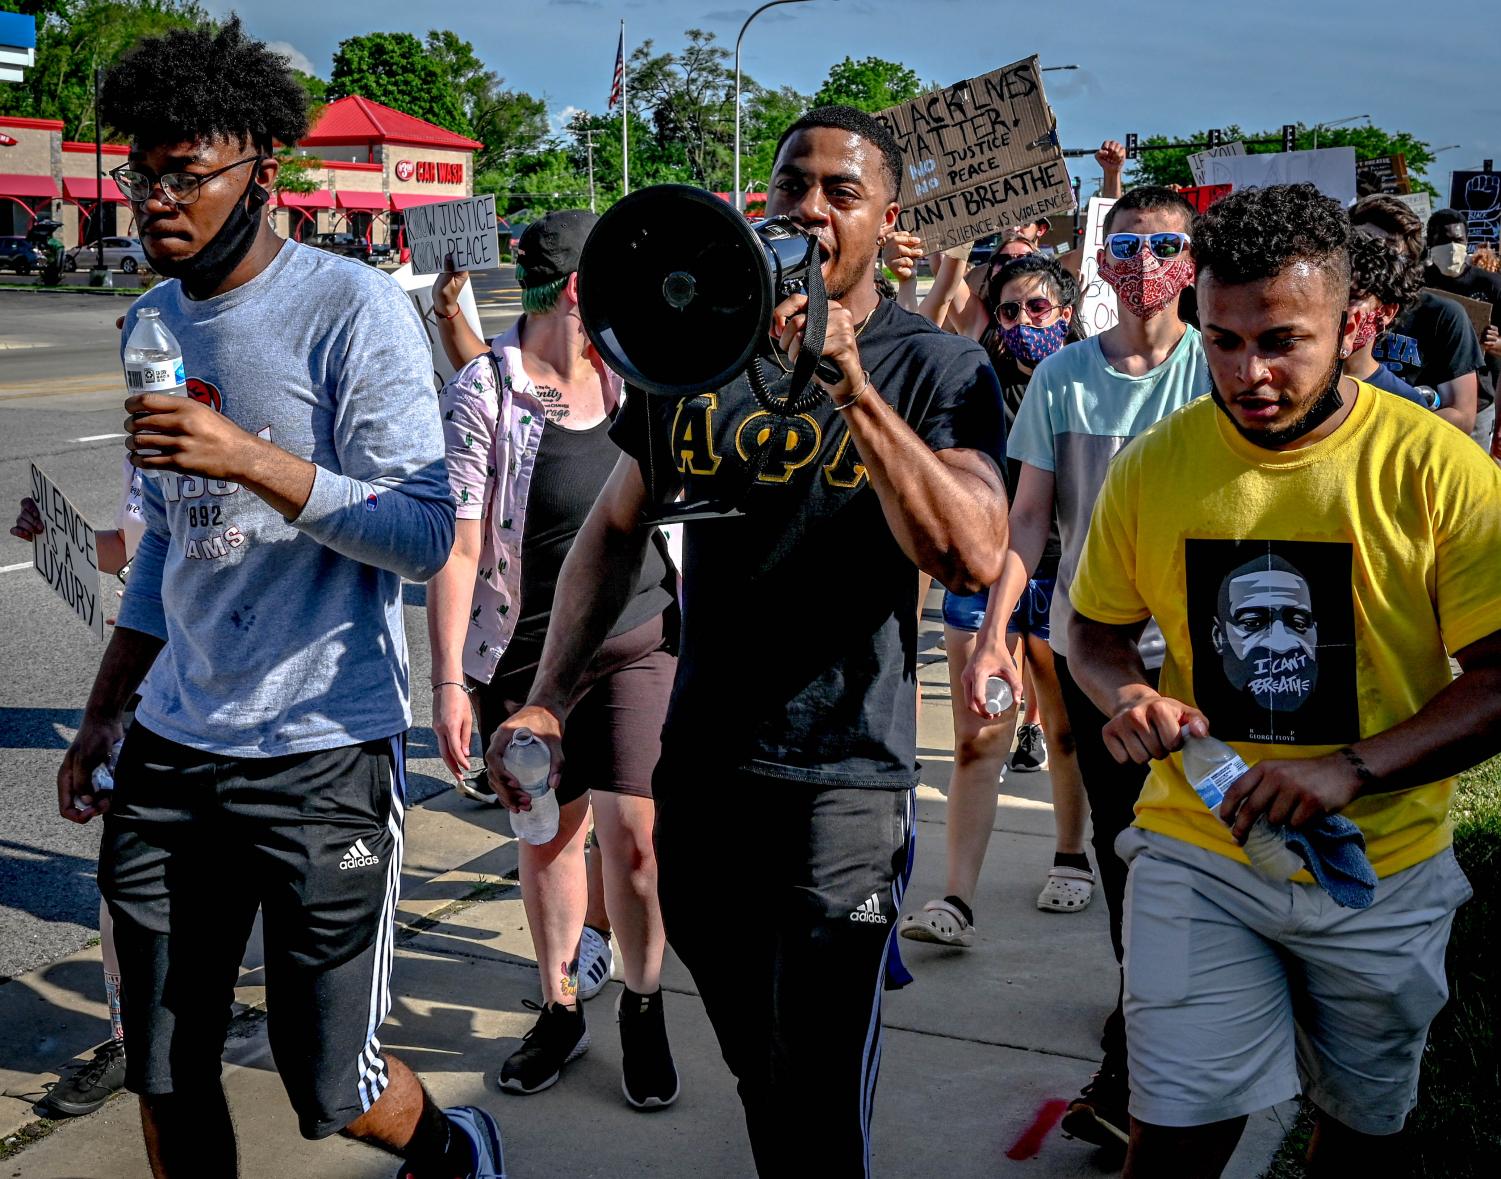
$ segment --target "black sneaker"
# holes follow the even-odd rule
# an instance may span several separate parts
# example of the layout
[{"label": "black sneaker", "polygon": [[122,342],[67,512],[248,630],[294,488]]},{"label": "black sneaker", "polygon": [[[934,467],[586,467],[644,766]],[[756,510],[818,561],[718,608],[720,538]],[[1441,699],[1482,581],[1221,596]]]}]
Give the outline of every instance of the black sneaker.
[{"label": "black sneaker", "polygon": [[1040,724],[1025,724],[1020,727],[1017,747],[1010,760],[1010,767],[1017,772],[1034,772],[1043,769],[1046,764],[1048,755],[1044,734]]},{"label": "black sneaker", "polygon": [[528,1095],[543,1091],[556,1083],[564,1065],[580,1057],[588,1050],[590,1043],[581,1005],[569,1008],[557,1003],[543,1007],[524,999],[523,1006],[540,1013],[537,1022],[524,1036],[523,1043],[503,1064],[497,1078],[498,1087],[505,1092]]},{"label": "black sneaker", "polygon": [[669,1107],[679,1096],[680,1082],[667,1039],[662,991],[643,996],[623,988],[617,1007],[622,1049],[622,1088],[628,1102],[635,1108],[645,1110]]},{"label": "black sneaker", "polygon": [[123,1088],[125,1080],[125,1055],[123,1043],[113,1039],[95,1050],[92,1060],[56,1085],[51,1091],[45,1103],[49,1111],[64,1117],[87,1115],[100,1108],[110,1097]]},{"label": "black sneaker", "polygon": [[1102,1070],[1094,1075],[1070,1104],[1061,1121],[1061,1128],[1065,1134],[1099,1146],[1120,1147],[1129,1143],[1130,1119],[1128,1111],[1129,1085],[1127,1073],[1116,1069]]}]

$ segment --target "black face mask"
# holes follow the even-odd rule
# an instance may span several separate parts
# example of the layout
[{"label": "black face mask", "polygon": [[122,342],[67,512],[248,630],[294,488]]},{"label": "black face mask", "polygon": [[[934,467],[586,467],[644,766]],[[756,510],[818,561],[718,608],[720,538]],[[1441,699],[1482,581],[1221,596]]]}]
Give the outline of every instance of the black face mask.
[{"label": "black face mask", "polygon": [[[1323,424],[1343,407],[1341,385],[1345,360],[1337,350],[1325,388],[1299,421],[1281,430],[1271,431],[1262,430],[1250,431],[1243,429],[1228,407],[1211,375],[1210,382],[1210,396],[1239,433],[1254,445],[1269,449],[1279,449],[1304,437]],[[1342,344],[1349,313],[1344,313],[1337,338]]]},{"label": "black face mask", "polygon": [[192,256],[179,260],[151,260],[151,266],[165,276],[178,278],[191,298],[205,298],[212,294],[245,257],[255,240],[261,225],[260,211],[269,199],[269,193],[255,181],[253,167],[251,179],[240,199],[236,201],[224,223],[211,240]]}]

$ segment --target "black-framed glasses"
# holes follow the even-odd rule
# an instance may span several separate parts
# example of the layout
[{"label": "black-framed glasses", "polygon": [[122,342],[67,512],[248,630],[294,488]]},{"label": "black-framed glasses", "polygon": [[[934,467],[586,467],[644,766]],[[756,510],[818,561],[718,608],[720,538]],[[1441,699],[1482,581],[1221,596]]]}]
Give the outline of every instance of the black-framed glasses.
[{"label": "black-framed glasses", "polygon": [[1161,260],[1173,260],[1180,256],[1191,243],[1190,235],[1180,232],[1161,232],[1148,234],[1126,233],[1109,234],[1104,241],[1109,255],[1116,260],[1128,260],[1137,256],[1143,245],[1147,246],[1155,257]]},{"label": "black-framed glasses", "polygon": [[241,159],[208,173],[172,172],[158,176],[127,164],[114,169],[110,173],[128,201],[139,204],[147,201],[156,185],[160,184],[164,197],[174,205],[190,205],[198,199],[202,186],[207,182],[233,169],[248,163],[258,164],[265,157],[258,155]]},{"label": "black-framed glasses", "polygon": [[997,309],[1000,316],[1006,320],[1015,321],[1019,319],[1024,308],[1029,315],[1035,318],[1039,318],[1062,306],[1042,297],[1030,297],[1023,301],[1005,301],[998,304]]}]

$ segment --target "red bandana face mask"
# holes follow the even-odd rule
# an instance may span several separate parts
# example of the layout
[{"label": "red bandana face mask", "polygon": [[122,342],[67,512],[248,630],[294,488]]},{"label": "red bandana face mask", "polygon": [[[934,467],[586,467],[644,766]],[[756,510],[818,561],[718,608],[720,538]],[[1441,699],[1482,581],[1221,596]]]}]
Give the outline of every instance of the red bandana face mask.
[{"label": "red bandana face mask", "polygon": [[1358,352],[1372,341],[1384,328],[1383,318],[1380,313],[1374,311],[1364,316],[1356,332],[1351,347],[1351,354]]},{"label": "red bandana face mask", "polygon": [[1134,257],[1124,260],[1115,259],[1106,250],[1104,259],[1099,266],[1099,274],[1115,290],[1121,308],[1142,319],[1150,319],[1176,300],[1184,288],[1191,284],[1194,276],[1193,264],[1187,253],[1166,263],[1160,260],[1148,249],[1142,247]]}]

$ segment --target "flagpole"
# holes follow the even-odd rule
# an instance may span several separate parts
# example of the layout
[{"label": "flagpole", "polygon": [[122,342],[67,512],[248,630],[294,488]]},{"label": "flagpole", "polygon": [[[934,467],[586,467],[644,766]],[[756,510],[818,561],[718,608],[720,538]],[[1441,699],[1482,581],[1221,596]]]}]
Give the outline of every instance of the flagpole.
[{"label": "flagpole", "polygon": [[622,69],[621,80],[622,120],[622,133],[623,195],[630,194],[629,174],[629,157],[628,134],[629,112],[628,87],[628,62],[624,55],[624,21],[622,17],[620,36],[620,52]]}]

